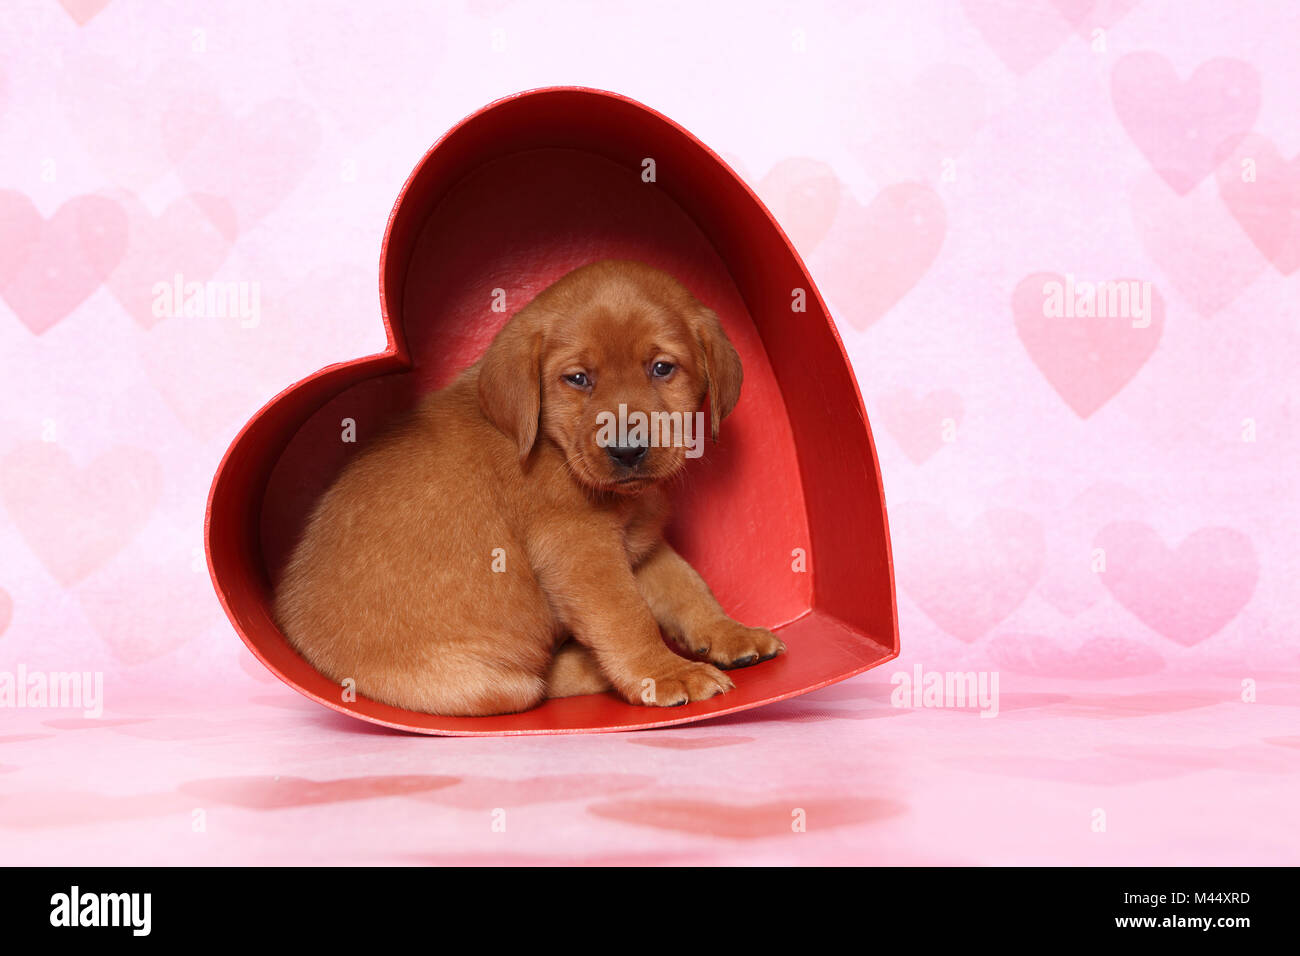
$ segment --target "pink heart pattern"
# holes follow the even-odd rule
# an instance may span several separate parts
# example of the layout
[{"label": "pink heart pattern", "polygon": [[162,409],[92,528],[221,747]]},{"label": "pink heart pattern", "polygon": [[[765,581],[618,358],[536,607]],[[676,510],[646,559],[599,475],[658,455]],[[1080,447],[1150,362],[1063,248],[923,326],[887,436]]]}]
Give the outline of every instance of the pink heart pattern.
[{"label": "pink heart pattern", "polygon": [[1142,517],[1151,510],[1143,497],[1125,486],[1110,482],[1097,482],[1074,496],[1058,479],[1038,478],[1013,480],[996,486],[990,500],[996,506],[1023,510],[1034,515],[1043,525],[1046,551],[1043,573],[1036,586],[1036,592],[1063,616],[1074,619],[1091,609],[1107,595],[1092,562],[1093,541],[1099,528],[1114,521]]},{"label": "pink heart pattern", "polygon": [[107,6],[110,0],[59,0],[60,4],[72,19],[80,26],[84,25],[92,19]]},{"label": "pink heart pattern", "polygon": [[963,10],[989,46],[1008,68],[1018,74],[1026,74],[1056,50],[1068,38],[1076,32],[1086,35],[1094,29],[1108,27],[1136,5],[1137,0],[1010,0],[962,0]]},{"label": "pink heart pattern", "polygon": [[918,282],[936,259],[947,231],[946,213],[939,197],[929,186],[905,182],[884,188],[865,208],[848,195],[841,199],[840,210],[826,242],[814,262],[821,262],[826,288],[833,302],[856,328],[864,329],[876,322]]},{"label": "pink heart pattern", "polygon": [[1149,627],[1174,642],[1189,648],[1220,632],[1245,607],[1255,589],[1259,574],[1258,560],[1250,538],[1233,528],[1205,527],[1189,535],[1176,549],[1169,549],[1154,529],[1141,522],[1117,522],[1101,529],[1096,540],[1107,556],[1103,581],[1117,601]]},{"label": "pink heart pattern", "polygon": [[[1017,333],[1027,352],[1055,390],[1079,417],[1086,419],[1110,401],[1141,370],[1155,350],[1165,323],[1164,301],[1157,290],[1151,288],[1149,316],[1137,316],[1132,306],[1122,315],[1081,317],[1049,313],[1052,290],[1060,290],[1062,298],[1070,298],[1070,288],[1080,288],[1064,276],[1053,273],[1037,273],[1022,280],[1013,292],[1012,305]],[[1122,279],[1111,281],[1130,285],[1130,289],[1143,287],[1137,280]],[[1095,302],[1107,297],[1097,290]],[[1074,297],[1077,312],[1081,293]]]},{"label": "pink heart pattern", "polygon": [[192,59],[168,59],[150,69],[136,58],[122,59],[84,49],[60,69],[57,82],[58,103],[65,120],[80,138],[93,163],[106,175],[112,187],[138,192],[161,180],[173,167],[177,155],[186,152],[192,143],[169,143],[163,119],[174,102],[201,103],[215,96],[215,81]]},{"label": "pink heart pattern", "polygon": [[[164,115],[165,143],[180,175],[214,225],[229,230],[228,238],[248,230],[282,202],[304,176],[320,146],[321,130],[314,112],[304,104],[284,97],[266,101],[240,117],[234,114],[215,96],[175,98]],[[234,222],[229,218],[229,206],[235,208]],[[221,202],[212,202],[205,197],[217,197]]]},{"label": "pink heart pattern", "polygon": [[412,796],[455,785],[458,781],[456,777],[425,775],[392,775],[319,780],[290,776],[264,776],[232,777],[194,780],[182,785],[181,791],[190,797],[219,804],[257,810],[283,810],[315,805],[364,801],[384,798]]},{"label": "pink heart pattern", "polygon": [[53,443],[29,441],[0,456],[0,496],[15,527],[46,569],[65,586],[78,582],[112,558],[134,537],[151,514],[161,489],[161,472],[157,460],[147,450],[125,447],[111,449],[80,468],[67,452]]},{"label": "pink heart pattern", "polygon": [[832,168],[825,163],[803,158],[790,158],[777,163],[757,185],[756,191],[784,229],[802,255],[807,256],[819,245],[831,227],[838,209],[842,187]]},{"label": "pink heart pattern", "polygon": [[783,837],[789,834],[796,814],[801,811],[807,826],[827,830],[862,822],[885,819],[903,812],[904,807],[892,800],[851,797],[834,799],[820,798],[810,801],[794,797],[787,800],[745,804],[706,798],[693,799],[657,798],[616,800],[594,805],[588,811],[598,817],[626,822],[659,830],[692,834],[706,833],[734,840],[748,840]]},{"label": "pink heart pattern", "polygon": [[1203,316],[1213,316],[1235,301],[1267,268],[1266,263],[1233,223],[1222,202],[1202,191],[1181,197],[1170,192],[1161,180],[1151,174],[1138,180],[1131,189],[1130,202],[1137,234],[1148,254],[1164,273],[1175,290]]},{"label": "pink heart pattern", "polygon": [[12,191],[0,191],[0,295],[32,333],[39,335],[49,330],[76,309],[101,285],[123,257],[127,239],[127,216],[118,204],[103,196],[81,196],[68,201],[49,219],[44,219],[26,195]]},{"label": "pink heart pattern", "polygon": [[1124,128],[1160,176],[1178,195],[1185,195],[1214,170],[1250,131],[1260,107],[1260,79],[1253,67],[1242,61],[1220,57],[1201,64],[1186,81],[1180,81],[1172,65],[1157,52],[1127,54],[1116,63],[1112,77],[1112,97],[1117,114]]},{"label": "pink heart pattern", "polygon": [[922,464],[939,451],[946,442],[945,434],[950,427],[955,441],[955,429],[960,425],[964,409],[961,397],[950,390],[943,389],[930,392],[921,398],[910,389],[898,388],[882,396],[878,403],[881,421],[914,463]]},{"label": "pink heart pattern", "polygon": [[1026,598],[1041,574],[1044,558],[1042,525],[1028,514],[1008,509],[987,510],[964,528],[957,528],[942,511],[929,505],[908,504],[898,508],[892,524],[896,546],[900,586],[938,627],[963,641],[973,642],[1010,616]]},{"label": "pink heart pattern", "polygon": [[183,277],[183,285],[193,282],[207,283],[227,257],[236,228],[235,212],[229,203],[217,197],[181,196],[155,217],[133,194],[123,193],[113,197],[127,213],[128,239],[125,254],[109,277],[109,288],[123,308],[138,324],[148,329],[165,317],[156,307],[158,283],[173,285],[178,275]]},{"label": "pink heart pattern", "polygon": [[[1300,855],[1294,816],[1297,750],[1292,476],[1300,431],[1295,302],[1300,263],[1300,75],[1287,5],[1123,0],[962,0],[950,9],[830,0],[774,26],[769,10],[697,4],[686,21],[579,2],[536,16],[515,0],[477,0],[386,15],[346,0],[311,5],[315,18],[264,5],[130,5],[102,0],[8,3],[0,89],[0,675],[17,667],[103,672],[105,711],[0,709],[0,819],[6,862],[43,865],[371,865],[397,863],[944,864],[1293,865]],[[969,710],[894,708],[888,670],[688,730],[509,742],[463,740],[439,751],[438,777],[410,765],[411,741],[376,728],[359,732],[290,693],[235,641],[208,580],[201,544],[203,505],[214,467],[238,425],[279,390],[339,357],[377,351],[375,254],[393,196],[412,163],[456,117],[562,63],[576,75],[604,76],[727,150],[802,253],[836,319],[876,433],[904,625],[901,670],[1001,672],[999,720]],[[1063,274],[1149,278],[1161,305],[1151,328],[1128,331],[1047,322],[1020,284]],[[154,315],[153,286],[180,273],[188,280],[258,280],[261,322]],[[1119,808],[1106,835],[1086,832],[1089,807]],[[639,43],[607,50],[583,38],[632,29]],[[708,89],[743,90],[722,108],[699,100]],[[319,840],[347,817],[359,839]],[[76,767],[97,768],[92,789],[79,787]],[[682,188],[662,162],[656,189]]]},{"label": "pink heart pattern", "polygon": [[1218,181],[1221,198],[1246,235],[1264,257],[1285,277],[1300,269],[1300,153],[1288,160],[1282,156],[1272,142],[1255,133],[1244,140],[1230,159],[1218,168]]}]

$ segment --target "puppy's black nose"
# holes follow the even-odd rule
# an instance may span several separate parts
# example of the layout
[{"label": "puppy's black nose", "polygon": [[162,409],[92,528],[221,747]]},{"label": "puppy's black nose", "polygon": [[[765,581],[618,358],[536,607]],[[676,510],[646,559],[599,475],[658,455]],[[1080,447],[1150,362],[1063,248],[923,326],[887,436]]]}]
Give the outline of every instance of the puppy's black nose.
[{"label": "puppy's black nose", "polygon": [[606,446],[606,452],[615,464],[630,468],[634,467],[644,459],[648,451],[648,446],[640,445],[631,445],[627,446]]}]

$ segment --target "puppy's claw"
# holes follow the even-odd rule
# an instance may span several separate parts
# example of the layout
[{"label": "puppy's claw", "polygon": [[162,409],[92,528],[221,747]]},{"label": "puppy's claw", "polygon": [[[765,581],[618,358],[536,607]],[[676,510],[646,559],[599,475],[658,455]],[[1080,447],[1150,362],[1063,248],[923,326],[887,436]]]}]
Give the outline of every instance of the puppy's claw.
[{"label": "puppy's claw", "polygon": [[751,628],[725,618],[708,627],[705,634],[696,636],[695,643],[703,643],[700,638],[707,637],[707,647],[696,652],[707,657],[714,665],[725,670],[747,667],[780,655],[786,651],[786,645],[768,630],[761,628]]},{"label": "puppy's claw", "polygon": [[718,664],[725,669],[735,669],[749,666],[761,660],[757,654],[749,654],[745,656],[731,661],[725,664]]},{"label": "puppy's claw", "polygon": [[711,698],[734,688],[734,683],[718,669],[707,663],[682,660],[669,666],[667,673],[655,678],[653,692],[648,699],[644,696],[630,699],[635,703],[647,704],[651,706],[674,707]]}]

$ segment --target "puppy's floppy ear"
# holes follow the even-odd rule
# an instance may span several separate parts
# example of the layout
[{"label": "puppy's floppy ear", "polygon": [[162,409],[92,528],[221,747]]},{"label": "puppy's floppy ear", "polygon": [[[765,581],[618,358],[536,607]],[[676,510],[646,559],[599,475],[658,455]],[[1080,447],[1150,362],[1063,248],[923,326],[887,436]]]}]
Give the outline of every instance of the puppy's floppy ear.
[{"label": "puppy's floppy ear", "polygon": [[713,310],[701,307],[697,316],[695,327],[696,335],[702,349],[707,390],[711,413],[711,426],[713,442],[718,441],[721,420],[733,410],[739,398],[743,377],[743,367],[738,354],[723,330],[717,314]]},{"label": "puppy's floppy ear", "polygon": [[481,361],[478,382],[479,403],[487,418],[501,431],[517,442],[520,460],[526,459],[534,444],[538,433],[541,399],[540,367],[542,340],[541,332],[525,313],[520,312],[498,333]]}]

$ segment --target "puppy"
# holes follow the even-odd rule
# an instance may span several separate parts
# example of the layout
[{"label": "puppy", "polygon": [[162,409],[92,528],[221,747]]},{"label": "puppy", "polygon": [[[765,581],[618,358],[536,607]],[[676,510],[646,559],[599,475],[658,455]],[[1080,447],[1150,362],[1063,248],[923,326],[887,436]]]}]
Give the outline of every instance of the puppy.
[{"label": "puppy", "polygon": [[[685,466],[683,442],[610,441],[609,416],[676,412],[693,423],[707,396],[713,437],[741,394],[742,365],[716,317],[671,276],[641,263],[607,260],[576,269],[546,289],[507,323],[480,360],[351,460],[315,507],[276,591],[277,624],[295,648],[323,674],[337,682],[352,679],[358,692],[376,701],[439,715],[472,716],[523,712],[545,699],[612,690],[634,705],[674,706],[724,693],[735,686],[723,669],[747,666],[783,653],[786,646],[768,630],[743,626],[727,617],[702,579],[661,537],[670,508],[662,486]],[[661,640],[661,629],[677,646],[709,662],[679,657]]]}]

